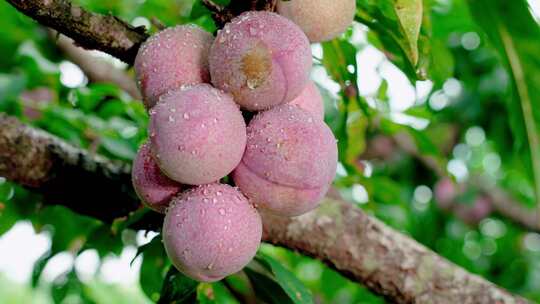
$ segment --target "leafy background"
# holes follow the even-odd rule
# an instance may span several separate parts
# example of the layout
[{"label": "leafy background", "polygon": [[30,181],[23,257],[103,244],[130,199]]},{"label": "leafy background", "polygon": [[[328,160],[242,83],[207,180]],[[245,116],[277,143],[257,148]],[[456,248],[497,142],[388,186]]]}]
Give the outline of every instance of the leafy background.
[{"label": "leafy background", "polygon": [[[540,235],[523,229],[495,212],[484,212],[479,202],[486,199],[484,191],[475,181],[502,188],[521,204],[533,208],[538,204],[535,193],[540,187],[540,110],[540,30],[529,5],[540,6],[537,1],[473,0],[359,0],[355,25],[339,39],[312,46],[315,62],[313,77],[324,93],[327,111],[326,120],[339,140],[340,164],[335,184],[344,197],[396,229],[412,237],[457,264],[533,301],[540,302]],[[254,261],[242,272],[215,284],[198,284],[174,271],[164,254],[159,234],[130,230],[129,223],[137,218],[120,220],[109,226],[61,207],[42,207],[40,198],[0,177],[0,270],[0,298],[3,303],[167,303],[174,299],[179,302],[226,303],[261,300],[270,303],[385,303],[384,299],[372,294],[363,286],[349,281],[319,262],[281,248],[263,245]],[[147,116],[141,104],[113,84],[89,83],[77,67],[65,59],[46,30],[1,1],[0,10],[0,110],[63,138],[69,142],[113,159],[130,161],[146,135]],[[199,1],[130,0],[77,0],[78,4],[97,12],[115,14],[136,25],[145,25],[152,32],[157,31],[155,19],[166,25],[193,22],[213,32],[216,28],[209,14]],[[449,177],[464,187],[454,205],[456,212],[449,212],[434,191],[436,183]],[[10,266],[11,258],[24,254],[31,256],[33,264],[28,276],[24,274],[25,265]],[[119,266],[131,263],[130,276],[114,278]],[[102,54],[95,54],[132,74],[133,70]],[[400,139],[409,149],[398,148],[389,138]],[[32,245],[20,241],[24,234],[31,237]]]}]

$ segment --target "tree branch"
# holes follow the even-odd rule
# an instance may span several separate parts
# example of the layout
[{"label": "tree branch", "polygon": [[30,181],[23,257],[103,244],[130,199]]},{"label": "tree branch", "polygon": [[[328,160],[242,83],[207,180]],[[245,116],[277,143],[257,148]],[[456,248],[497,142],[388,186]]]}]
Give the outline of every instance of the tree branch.
[{"label": "tree branch", "polygon": [[[36,189],[43,195],[45,204],[71,204],[67,206],[79,213],[91,216],[106,222],[111,222],[115,219],[126,215],[140,206],[131,187],[130,166],[122,163],[112,163],[101,157],[93,155],[73,147],[43,131],[31,128],[20,123],[17,119],[8,117],[0,112],[0,176],[4,176],[17,183]],[[88,191],[83,195],[79,192],[83,187]]]},{"label": "tree branch", "polygon": [[[61,33],[74,40],[80,46],[86,49],[93,49],[102,51],[116,57],[129,64],[133,63],[139,47],[148,37],[144,27],[134,27],[122,20],[112,15],[105,15],[89,12],[67,0],[5,0],[22,13],[37,21],[41,24],[49,27]],[[222,8],[209,0],[204,0],[203,3],[212,11],[214,19],[218,26],[222,26],[236,16],[247,10],[260,10],[275,11],[277,0],[232,0],[228,7]]]},{"label": "tree branch", "polygon": [[114,16],[109,15],[105,15],[89,12],[78,6],[72,4],[66,0],[5,0],[21,12],[26,15],[37,21],[41,24],[52,28],[76,41],[78,45],[87,49],[96,49],[107,53],[120,59],[129,64],[133,63],[140,44],[149,37],[146,33],[144,27],[134,27]]},{"label": "tree branch", "polygon": [[370,217],[354,206],[346,202],[333,200],[327,198],[319,209],[296,218],[271,217],[264,216],[265,241],[296,250],[324,261],[344,275],[363,284],[373,291],[384,296],[392,302],[399,303],[526,303],[525,299],[512,296],[480,277],[469,273],[455,265],[413,240],[393,230],[378,220]]},{"label": "tree branch", "polygon": [[211,12],[216,13],[221,13],[224,9],[225,8],[215,3],[211,0],[202,0],[202,2],[206,8],[207,7]]},{"label": "tree branch", "polygon": [[[393,230],[378,220],[370,217],[350,203],[328,197],[317,210],[296,218],[288,218],[263,215],[265,241],[291,249],[319,259],[351,279],[361,282],[373,291],[397,303],[528,303],[525,299],[510,294],[491,283],[456,266],[415,241]],[[53,136],[23,124],[16,119],[0,113],[0,175],[5,177],[43,195],[44,203],[62,205],[75,211],[110,223],[116,218],[123,217],[141,207],[133,194],[129,166],[119,163],[112,163],[102,158],[71,146]]]}]

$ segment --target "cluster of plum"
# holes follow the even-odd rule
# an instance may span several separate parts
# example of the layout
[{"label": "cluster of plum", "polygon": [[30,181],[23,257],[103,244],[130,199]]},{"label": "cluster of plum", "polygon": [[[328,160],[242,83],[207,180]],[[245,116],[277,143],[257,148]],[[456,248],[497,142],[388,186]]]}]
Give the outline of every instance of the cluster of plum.
[{"label": "cluster of plum", "polygon": [[[185,274],[199,281],[216,281],[242,269],[254,256],[261,241],[262,229],[261,212],[282,216],[297,216],[316,208],[332,182],[337,167],[337,150],[335,138],[323,120],[324,108],[319,89],[308,79],[312,62],[309,39],[300,27],[290,20],[276,13],[251,11],[238,16],[219,31],[216,37],[193,25],[184,25],[166,29],[149,38],[141,47],[135,61],[135,68],[144,103],[150,114],[149,141],[142,145],[134,162],[132,173],[134,187],[141,200],[150,208],[166,214],[163,227],[163,242],[167,253],[175,267]],[[315,41],[334,37],[347,27],[350,20],[339,29],[334,21],[326,32],[307,22],[306,32]],[[295,8],[295,3],[309,3],[313,1],[280,1],[280,12],[294,20],[296,15],[308,20],[303,9]],[[227,175],[236,187],[220,182]],[[253,117],[247,125],[245,117]]]}]

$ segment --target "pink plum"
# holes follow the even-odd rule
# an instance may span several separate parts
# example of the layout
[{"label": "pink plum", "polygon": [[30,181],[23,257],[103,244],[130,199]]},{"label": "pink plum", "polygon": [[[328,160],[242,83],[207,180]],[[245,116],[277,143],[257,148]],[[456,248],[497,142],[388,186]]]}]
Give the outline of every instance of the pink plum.
[{"label": "pink plum", "polygon": [[184,184],[196,185],[205,184],[217,181],[227,175],[237,166],[241,159],[246,146],[246,127],[244,119],[238,107],[234,102],[231,96],[206,84],[200,84],[175,90],[161,96],[159,103],[149,112],[151,116],[149,130],[153,154],[162,171],[170,178]]},{"label": "pink plum", "polygon": [[133,163],[132,174],[132,182],[137,195],[146,206],[160,213],[165,213],[165,209],[168,207],[170,200],[181,190],[181,185],[173,181],[164,175],[162,173],[157,164],[152,157],[149,144],[146,143],[141,146]]},{"label": "pink plum", "polygon": [[311,42],[320,42],[330,40],[342,34],[352,23],[356,12],[356,0],[292,0],[288,1],[278,0],[277,9],[278,13],[288,18],[297,24],[305,33]]},{"label": "pink plum", "polygon": [[297,106],[313,115],[315,117],[324,120],[324,103],[321,94],[319,90],[313,81],[310,81],[306,87],[299,96],[289,103],[289,104]]},{"label": "pink plum", "polygon": [[259,213],[238,190],[230,186],[222,184],[210,184],[197,187],[183,193],[175,198],[165,217],[163,229],[163,241],[166,251],[174,266],[180,271],[195,280],[209,282],[217,281],[242,269],[255,255],[262,238],[262,222]]},{"label": "pink plum", "polygon": [[140,48],[135,61],[135,68],[139,87],[142,93],[145,105],[148,109],[154,106],[160,96],[170,90],[175,89],[183,85],[203,83],[210,81],[208,66],[208,53],[213,40],[213,36],[199,27],[192,25],[181,25],[172,28],[168,28],[150,37]]},{"label": "pink plum", "polygon": [[259,113],[248,125],[248,139],[246,151],[240,164],[234,172],[233,177],[236,184],[248,198],[262,210],[282,216],[296,216],[316,208],[328,189],[335,175],[337,166],[337,146],[336,141],[331,131],[322,120],[315,118],[307,112],[291,105],[284,105]]},{"label": "pink plum", "polygon": [[311,52],[309,42],[304,33],[294,23],[283,17],[271,12],[251,11],[242,14],[231,21],[219,32],[211,48],[209,59],[212,82],[216,87],[232,94],[236,102],[245,109],[251,111],[263,110],[292,100],[300,94],[307,83],[312,62]]}]

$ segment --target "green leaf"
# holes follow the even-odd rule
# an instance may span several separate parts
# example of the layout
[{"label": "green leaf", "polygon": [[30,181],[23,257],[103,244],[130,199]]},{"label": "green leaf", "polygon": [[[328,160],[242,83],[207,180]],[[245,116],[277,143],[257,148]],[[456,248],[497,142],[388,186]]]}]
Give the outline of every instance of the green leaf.
[{"label": "green leaf", "polygon": [[372,199],[379,204],[396,205],[402,205],[405,203],[401,195],[401,189],[400,184],[387,177],[382,176],[378,177],[377,176],[370,179],[367,185],[370,189],[370,193],[372,194]]},{"label": "green leaf", "polygon": [[198,285],[197,290],[197,300],[199,304],[211,304],[216,303],[217,298],[214,292],[213,285],[208,283],[202,283]]},{"label": "green leaf", "polygon": [[53,251],[48,250],[41,256],[38,259],[34,264],[31,279],[31,285],[34,289],[37,286],[42,273],[49,260],[54,256],[52,252]]},{"label": "green leaf", "polygon": [[370,30],[369,35],[369,41],[384,52],[388,57],[392,61],[403,70],[411,80],[424,79],[428,76],[426,72],[430,69],[427,65],[431,64],[429,58],[430,52],[428,51],[431,34],[429,10],[426,4],[419,0],[399,0],[387,1],[366,0],[357,2],[358,9],[355,20],[368,26]]},{"label": "green leaf", "polygon": [[19,74],[0,74],[0,110],[4,110],[7,106],[6,104],[8,100],[16,98],[24,89],[27,83],[26,76]]},{"label": "green leaf", "polygon": [[122,243],[121,234],[116,234],[112,233],[111,228],[107,225],[104,224],[89,233],[84,249],[96,249],[97,253],[101,259],[111,253],[118,255],[120,255],[123,248]]},{"label": "green leaf", "polygon": [[16,203],[12,201],[15,194],[15,190],[13,184],[6,181],[6,179],[0,176],[0,236],[6,232],[18,221],[19,215],[17,211],[17,207]]},{"label": "green leaf", "polygon": [[146,295],[153,301],[160,299],[160,293],[162,289],[167,267],[169,266],[168,260],[160,237],[156,237],[144,248],[143,255],[143,261],[141,266],[139,283],[141,287]]},{"label": "green leaf", "polygon": [[163,285],[161,291],[161,295],[157,303],[159,304],[178,303],[176,304],[185,303],[194,303],[197,297],[197,287],[199,284],[198,282],[184,275],[177,270],[172,266],[171,266],[167,273],[166,277],[163,281]]},{"label": "green leaf", "polygon": [[349,104],[348,111],[348,115],[346,131],[348,140],[348,144],[346,150],[345,155],[342,157],[348,165],[354,166],[357,161],[359,156],[365,149],[366,142],[365,141],[365,135],[368,125],[368,121],[366,116],[362,115],[362,112],[357,108],[355,103],[351,103],[353,104]]},{"label": "green leaf", "polygon": [[51,74],[54,73],[59,73],[59,70],[56,64],[55,64],[42,55],[33,41],[27,41],[20,45],[18,51],[18,55],[23,58],[28,58],[35,61],[37,65],[42,72]]},{"label": "green leaf", "polygon": [[259,262],[275,275],[276,280],[279,284],[293,301],[294,303],[299,304],[306,304],[313,303],[313,298],[311,293],[309,289],[292,273],[284,267],[277,261],[271,257],[263,253],[259,253],[257,257],[257,261]]},{"label": "green leaf", "polygon": [[530,163],[530,174],[534,181],[537,201],[540,205],[540,110],[540,61],[539,57],[540,51],[540,28],[529,10],[527,1],[523,0],[508,1],[502,0],[468,0],[469,7],[478,24],[488,36],[490,43],[494,46],[505,65],[512,82],[512,94],[508,104],[508,108],[514,139],[522,151],[528,149],[525,159],[526,163]]},{"label": "green leaf", "polygon": [[19,216],[18,215],[15,210],[15,209],[12,204],[6,203],[0,201],[0,236],[10,230],[17,221]]},{"label": "green leaf", "polygon": [[85,289],[82,283],[78,278],[74,270],[72,269],[67,273],[60,276],[53,281],[51,288],[51,292],[54,303],[65,303],[65,299],[72,295],[78,298],[79,302],[76,303],[94,303],[88,297],[86,293]]},{"label": "green leaf", "polygon": [[414,141],[416,149],[423,154],[434,156],[441,159],[441,153],[439,149],[433,142],[425,133],[425,131],[420,131],[412,127],[405,125],[398,124],[384,117],[381,121],[381,130],[385,133],[391,135],[402,133],[411,137]]},{"label": "green leaf", "polygon": [[135,157],[136,153],[136,148],[126,140],[120,138],[110,137],[105,136],[101,138],[103,147],[110,153],[119,158],[127,160],[131,160]]},{"label": "green leaf", "polygon": [[440,156],[440,151],[438,147],[434,144],[428,136],[424,133],[411,127],[406,128],[408,132],[414,139],[417,147],[419,151],[423,154],[431,155],[436,156]]},{"label": "green leaf", "polygon": [[394,0],[394,8],[400,24],[401,29],[404,33],[406,38],[407,44],[406,46],[409,59],[414,66],[416,66],[418,62],[418,42],[423,15],[423,5],[422,0]]},{"label": "green leaf", "polygon": [[225,285],[221,282],[209,283],[200,283],[197,288],[197,299],[199,304],[238,304],[239,302],[232,295]]},{"label": "green leaf", "polygon": [[51,251],[54,253],[65,251],[78,252],[81,248],[90,232],[100,225],[100,222],[91,218],[79,215],[68,209],[62,206],[50,206],[45,208],[33,217],[33,224],[41,227],[45,226],[49,228],[52,235],[52,242]]},{"label": "green leaf", "polygon": [[425,48],[428,52],[427,57],[429,58],[428,67],[428,73],[430,80],[434,81],[434,86],[438,87],[442,86],[447,79],[452,77],[454,73],[455,64],[453,55],[448,48],[445,41],[441,41],[440,39],[435,39],[431,39],[429,44],[429,48]]},{"label": "green leaf", "polygon": [[112,233],[119,234],[124,230],[131,227],[131,226],[157,215],[157,213],[152,211],[147,208],[140,208],[133,212],[128,215],[130,216],[115,219],[111,226]]},{"label": "green leaf", "polygon": [[130,266],[132,266],[136,259],[152,246],[156,246],[155,245],[154,243],[158,241],[160,239],[159,236],[156,236],[149,242],[145,244],[138,247],[135,255],[131,261],[130,264]]},{"label": "green leaf", "polygon": [[273,304],[284,304],[295,303],[287,294],[282,288],[275,280],[268,276],[256,271],[249,268],[244,268],[244,271],[248,277],[255,291],[256,296],[266,303]]},{"label": "green leaf", "polygon": [[[365,143],[364,136],[368,121],[368,118],[372,113],[366,101],[358,95],[357,72],[358,68],[356,58],[357,48],[346,40],[340,39],[336,39],[322,44],[323,50],[323,54],[322,63],[330,75],[341,87],[340,98],[337,106],[338,112],[333,111],[329,112],[326,118],[334,133],[338,140],[339,159],[346,166],[349,171],[354,171],[354,163],[357,156],[365,149]],[[322,90],[323,97],[329,96]]]}]

